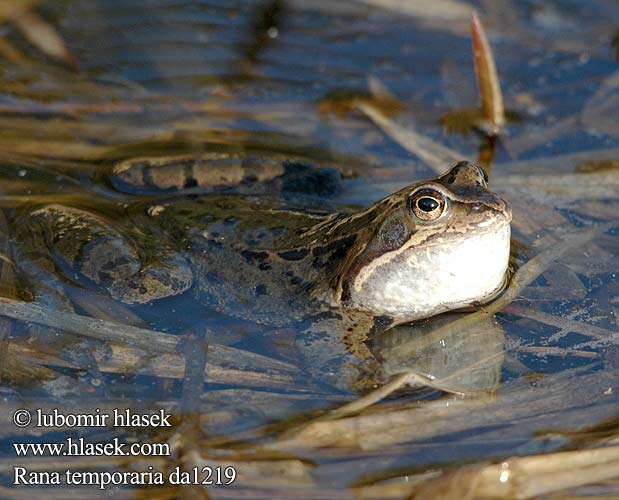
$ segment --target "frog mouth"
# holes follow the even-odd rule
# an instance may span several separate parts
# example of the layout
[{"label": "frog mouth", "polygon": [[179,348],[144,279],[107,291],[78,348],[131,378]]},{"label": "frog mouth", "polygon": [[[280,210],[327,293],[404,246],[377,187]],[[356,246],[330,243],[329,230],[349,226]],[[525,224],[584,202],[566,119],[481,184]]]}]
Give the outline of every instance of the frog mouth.
[{"label": "frog mouth", "polygon": [[428,249],[443,246],[447,247],[450,245],[470,239],[495,234],[499,235],[507,230],[510,231],[511,213],[508,217],[500,213],[500,217],[504,220],[491,219],[486,222],[478,224],[465,226],[460,229],[454,227],[448,234],[442,233],[437,233],[423,234],[423,232],[418,232],[412,235],[411,239],[400,248],[390,253],[395,254],[401,253],[411,249],[417,249],[421,248]]}]

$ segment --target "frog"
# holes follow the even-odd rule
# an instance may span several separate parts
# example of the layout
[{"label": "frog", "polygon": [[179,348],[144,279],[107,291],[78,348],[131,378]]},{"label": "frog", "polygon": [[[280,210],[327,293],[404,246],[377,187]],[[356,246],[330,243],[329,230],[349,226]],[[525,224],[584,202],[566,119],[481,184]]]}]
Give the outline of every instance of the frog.
[{"label": "frog", "polygon": [[362,392],[376,385],[380,367],[366,341],[399,325],[490,301],[505,287],[510,250],[511,209],[506,201],[489,189],[485,169],[469,161],[460,161],[435,178],[410,184],[368,206],[358,210],[302,201],[276,193],[215,191],[183,194],[181,188],[175,196],[129,204],[113,217],[87,207],[52,204],[29,208],[16,226],[39,241],[23,253],[31,268],[53,268],[85,287],[95,288],[124,304],[147,304],[184,293],[192,293],[201,307],[271,328],[292,327],[296,333],[295,346],[304,367],[317,382],[348,391]]}]

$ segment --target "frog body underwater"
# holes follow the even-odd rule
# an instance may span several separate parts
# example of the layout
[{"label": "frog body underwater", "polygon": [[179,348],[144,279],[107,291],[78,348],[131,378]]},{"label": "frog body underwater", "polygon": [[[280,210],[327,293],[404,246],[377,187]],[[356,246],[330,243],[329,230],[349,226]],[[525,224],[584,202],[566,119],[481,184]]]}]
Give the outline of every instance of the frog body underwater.
[{"label": "frog body underwater", "polygon": [[353,214],[295,207],[279,196],[218,193],[171,198],[148,207],[137,205],[128,210],[123,227],[112,227],[102,216],[85,210],[55,205],[42,206],[29,213],[29,227],[37,225],[47,247],[53,247],[57,267],[78,271],[90,283],[104,289],[114,298],[126,303],[146,303],[192,289],[200,303],[219,312],[274,327],[294,326],[298,333],[295,345],[312,375],[330,385],[361,390],[372,382],[376,362],[363,341],[394,326],[477,303],[487,302],[503,288],[509,256],[511,212],[506,202],[488,189],[486,173],[470,162],[458,162],[440,177],[410,185]]}]

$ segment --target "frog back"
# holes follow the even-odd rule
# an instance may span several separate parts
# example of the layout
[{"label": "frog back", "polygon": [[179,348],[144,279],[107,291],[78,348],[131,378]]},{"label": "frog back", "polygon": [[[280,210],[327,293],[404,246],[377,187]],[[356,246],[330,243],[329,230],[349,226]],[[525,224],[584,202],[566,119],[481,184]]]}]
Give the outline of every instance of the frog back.
[{"label": "frog back", "polygon": [[345,215],[311,204],[295,205],[294,201],[262,196],[204,195],[172,199],[152,206],[146,211],[178,244],[178,249],[191,265],[194,276],[194,290],[198,300],[220,312],[257,322],[279,326],[287,325],[328,310],[334,305],[332,283],[343,265],[348,250],[354,242],[356,235],[329,235],[327,229],[332,222]]}]

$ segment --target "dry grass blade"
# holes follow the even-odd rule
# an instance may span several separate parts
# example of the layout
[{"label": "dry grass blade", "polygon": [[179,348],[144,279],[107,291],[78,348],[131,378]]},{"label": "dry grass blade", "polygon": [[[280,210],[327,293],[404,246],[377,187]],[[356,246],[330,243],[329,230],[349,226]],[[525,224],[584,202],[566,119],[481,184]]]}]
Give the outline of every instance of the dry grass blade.
[{"label": "dry grass blade", "polygon": [[605,448],[512,458],[500,464],[486,465],[466,466],[425,482],[416,487],[410,498],[420,500],[436,498],[466,500],[484,498],[509,499],[528,499],[556,491],[586,485],[619,477],[619,445]]},{"label": "dry grass blade", "polygon": [[409,0],[405,2],[394,0],[358,0],[363,3],[387,10],[392,10],[407,15],[423,19],[440,21],[463,20],[468,16],[471,10],[470,6],[463,2],[452,0],[435,0],[430,3],[420,0]]},{"label": "dry grass blade", "polygon": [[508,310],[509,313],[535,320],[543,323],[547,325],[553,326],[565,331],[571,331],[583,334],[595,338],[605,340],[611,339],[617,332],[584,323],[567,318],[562,317],[525,307],[520,307],[513,305]]},{"label": "dry grass blade", "polygon": [[554,346],[519,346],[513,349],[519,352],[524,352],[544,356],[570,356],[591,359],[599,358],[599,354],[595,352],[570,349],[567,349]]},{"label": "dry grass blade", "polygon": [[[185,368],[185,359],[177,354],[159,354],[155,356],[142,350],[116,344],[108,344],[109,353],[95,351],[94,356],[102,373],[136,374],[171,379],[179,379],[183,377]],[[249,359],[244,359],[246,353],[241,353],[238,361],[222,360],[218,354],[214,355],[206,370],[205,381],[210,383],[263,388],[292,390],[297,389],[307,389],[307,386],[298,386],[294,373],[277,368],[278,360],[273,360],[275,364],[270,368],[253,366]],[[44,367],[78,369],[82,367],[27,345],[9,343],[8,360],[20,360],[17,364],[25,366],[23,379],[30,380],[35,367],[50,373],[52,372]],[[214,351],[222,354],[222,346],[210,346]],[[14,366],[14,362],[7,366]],[[233,353],[230,357],[236,357]]]},{"label": "dry grass blade", "polygon": [[98,294],[88,290],[82,289],[77,290],[69,287],[65,290],[68,298],[89,316],[111,322],[121,322],[126,325],[130,325],[140,327],[147,327],[147,323],[127,307],[120,303],[106,296]]},{"label": "dry grass blade", "polygon": [[410,371],[397,376],[389,382],[377,389],[358,399],[329,412],[313,421],[332,420],[348,416],[357,413],[387,397],[394,392],[401,388],[411,384],[425,386],[461,396],[466,395],[462,392],[458,392],[446,387],[427,376],[414,372]]},{"label": "dry grass blade", "polygon": [[[535,449],[548,449],[545,440],[550,429],[555,433],[580,431],[607,420],[617,418],[617,371],[610,369],[588,374],[581,369],[552,374],[537,380],[534,388],[527,380],[516,380],[505,383],[498,398],[448,398],[400,407],[391,407],[330,421],[317,421],[282,435],[280,439],[268,444],[269,448],[280,451],[293,450],[306,452],[324,447],[369,450],[384,450],[395,445],[438,439],[437,446],[447,437],[465,433],[478,439],[482,434],[486,440],[496,439],[505,442],[526,442]],[[512,453],[508,447],[504,452]],[[586,406],[587,412],[581,411]]]},{"label": "dry grass blade", "polygon": [[0,298],[0,315],[28,322],[36,323],[77,335],[125,344],[152,352],[166,353],[175,353],[178,347],[179,339],[175,336],[149,330],[99,320],[66,312],[55,311],[29,303],[4,298]]},{"label": "dry grass blade", "polygon": [[219,466],[223,469],[228,466],[233,466],[237,473],[235,484],[244,483],[253,487],[266,487],[270,486],[279,488],[286,486],[297,488],[305,486],[311,486],[315,484],[310,474],[312,466],[294,458],[268,459],[265,455],[264,459],[256,458],[255,453],[245,457],[230,455],[220,458],[207,459],[195,444],[187,448],[186,440],[181,431],[176,431],[169,440],[172,450],[177,453],[185,453],[183,460],[189,471],[195,467],[200,470],[204,467],[210,467],[214,469]]},{"label": "dry grass blade", "polygon": [[32,9],[25,9],[14,16],[13,21],[27,39],[47,56],[60,61],[70,66],[76,66],[75,58],[67,48],[62,38],[53,26],[52,26],[40,17]]},{"label": "dry grass blade", "polygon": [[431,139],[420,134],[409,128],[404,128],[398,125],[372,106],[364,103],[358,103],[357,108],[371,119],[381,130],[408,151],[417,156],[436,172],[440,174],[444,172],[446,165],[462,160],[465,155],[435,142]]},{"label": "dry grass blade", "polygon": [[[184,369],[178,366],[179,358],[177,354],[182,337],[170,335],[155,331],[86,317],[66,312],[59,312],[31,304],[0,297],[0,315],[27,322],[37,323],[82,337],[94,338],[114,343],[110,346],[114,350],[114,344],[123,345],[116,348],[118,352],[103,362],[106,367],[104,371],[127,371],[128,367],[140,367],[140,360],[144,361],[157,354],[152,362],[156,364],[165,360],[164,366],[169,366],[175,374]],[[261,372],[266,373],[267,377],[278,372],[286,378],[288,383],[293,383],[290,376],[297,371],[294,366],[278,360],[250,352],[221,345],[211,344],[209,350],[212,361],[223,369],[221,382],[225,380],[225,373],[238,380],[239,373],[247,370],[254,373],[246,378],[248,383],[252,377]],[[30,356],[36,357],[37,352],[30,352]]]},{"label": "dry grass blade", "polygon": [[396,102],[398,101],[397,97],[393,95],[393,94],[377,77],[370,75],[367,80],[369,89],[371,94],[375,97]]},{"label": "dry grass blade", "polygon": [[500,84],[492,50],[487,40],[483,27],[478,17],[476,12],[473,12],[471,20],[472,44],[476,75],[481,102],[482,112],[489,125],[489,133],[493,135],[498,134],[501,128],[505,123],[505,116],[502,93],[500,88]]}]

